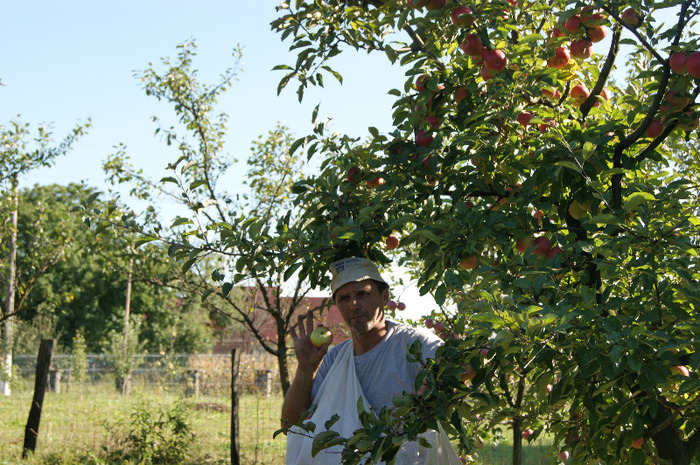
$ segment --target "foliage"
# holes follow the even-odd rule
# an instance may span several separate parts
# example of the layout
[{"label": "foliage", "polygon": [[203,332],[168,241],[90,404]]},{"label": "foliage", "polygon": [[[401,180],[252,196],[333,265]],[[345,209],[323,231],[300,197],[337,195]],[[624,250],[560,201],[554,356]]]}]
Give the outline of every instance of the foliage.
[{"label": "foliage", "polygon": [[[226,324],[228,318],[250,332],[263,349],[277,357],[284,391],[289,385],[288,354],[285,337],[295,320],[293,316],[303,305],[310,288],[301,279],[287,283],[293,275],[293,269],[286,273],[278,258],[267,250],[265,244],[294,227],[298,213],[291,202],[291,186],[303,177],[304,161],[291,152],[292,138],[286,127],[280,125],[254,141],[247,163],[247,193],[228,192],[219,186],[221,178],[229,175],[237,160],[226,153],[223,141],[227,131],[227,115],[215,113],[217,97],[229,88],[237,72],[236,68],[226,70],[213,86],[199,82],[193,63],[196,47],[193,41],[178,45],[178,60],[163,59],[160,67],[152,66],[136,74],[148,96],[170,103],[180,125],[167,128],[158,126],[155,132],[176,149],[176,160],[168,165],[171,174],[156,182],[131,164],[123,147],[103,165],[110,181],[132,185],[132,194],[153,204],[164,197],[175,200],[177,208],[168,226],[161,225],[159,216],[136,225],[133,216],[112,217],[108,210],[96,208],[92,201],[83,204],[85,213],[94,217],[94,224],[110,223],[138,233],[137,246],[164,244],[170,256],[181,264],[178,271],[151,275],[152,282],[188,295],[199,296],[210,315],[223,314],[226,318],[213,317]],[[270,338],[261,329],[271,321],[276,333]],[[234,283],[243,285],[234,291]],[[238,60],[240,52],[236,51],[233,56]]]},{"label": "foliage", "polygon": [[79,384],[87,380],[88,376],[88,371],[89,365],[87,357],[87,347],[83,333],[80,329],[73,338],[71,356],[71,381]]},{"label": "foliage", "polygon": [[[298,57],[280,83],[280,90],[296,78],[300,99],[308,85],[322,85],[326,74],[341,78],[331,67],[336,56],[351,49],[380,53],[406,70],[406,82],[393,84],[395,130],[385,135],[371,127],[366,142],[324,133],[323,124],[293,145],[320,159],[322,172],[295,185],[296,203],[303,210],[301,227],[264,248],[276,253],[313,284],[326,284],[325,265],[340,253],[357,252],[386,264],[393,259],[412,268],[424,293],[431,292],[444,309],[432,317],[447,326],[439,363],[426,363],[425,379],[429,386],[420,402],[433,414],[422,419],[421,410],[411,410],[399,419],[381,418],[386,436],[374,436],[373,458],[387,451],[382,446],[440,419],[466,452],[473,451],[475,436],[489,437],[505,421],[514,435],[513,462],[519,464],[522,438],[532,439],[548,431],[575,463],[642,463],[649,457],[656,463],[687,464],[697,459],[700,446],[700,386],[698,252],[699,218],[697,77],[670,71],[669,56],[676,52],[692,53],[700,48],[697,32],[698,1],[638,2],[511,1],[487,2],[406,2],[402,0],[301,2],[281,3],[280,16],[273,24]],[[600,25],[610,27],[607,41],[594,44],[592,57],[554,62],[557,47],[574,50],[573,41],[586,38]],[[451,13],[458,6],[470,7],[472,20],[463,26],[453,23]],[[382,244],[390,232],[400,237],[400,247],[388,256]],[[472,33],[484,46],[471,56],[462,49]],[[344,462],[354,464],[353,442],[347,442]],[[638,26],[623,13],[629,7],[641,14]],[[569,30],[564,26],[575,15],[586,23]],[[464,384],[467,363],[476,370],[476,378]],[[688,377],[671,370],[677,365],[689,368]],[[668,18],[665,24],[653,24],[653,19]],[[616,66],[627,75],[613,75]]]}]

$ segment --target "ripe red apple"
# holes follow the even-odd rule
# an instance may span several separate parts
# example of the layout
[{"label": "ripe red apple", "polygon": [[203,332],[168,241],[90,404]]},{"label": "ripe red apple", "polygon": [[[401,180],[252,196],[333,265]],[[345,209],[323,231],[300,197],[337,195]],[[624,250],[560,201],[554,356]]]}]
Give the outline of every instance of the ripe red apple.
[{"label": "ripe red apple", "polygon": [[392,300],[389,300],[387,304],[387,309],[391,311],[392,311],[396,310],[397,306],[396,302]]},{"label": "ripe red apple", "polygon": [[572,57],[580,59],[586,59],[590,57],[592,53],[592,42],[587,39],[583,38],[572,41],[570,45],[570,52]]},{"label": "ripe red apple", "polygon": [[554,126],[558,126],[557,122],[551,118],[545,118],[544,123],[539,124],[539,129],[542,133],[546,132],[548,128]]},{"label": "ripe red apple", "polygon": [[602,26],[597,26],[587,29],[587,35],[589,40],[594,43],[597,43],[603,40],[607,36],[608,32],[608,27],[600,25]]},{"label": "ripe red apple", "polygon": [[527,439],[535,432],[531,429],[529,428],[521,432],[521,437],[525,439]]},{"label": "ripe red apple", "polygon": [[328,329],[324,327],[316,327],[310,335],[311,342],[314,346],[319,348],[332,342],[333,338],[332,332]]},{"label": "ripe red apple", "polygon": [[488,347],[484,347],[480,349],[480,354],[483,358],[487,358],[489,353],[489,349]]},{"label": "ripe red apple", "polygon": [[521,254],[528,250],[532,245],[533,243],[533,238],[528,236],[526,237],[521,237],[516,240],[516,250]]},{"label": "ripe red apple", "polygon": [[547,256],[548,259],[553,259],[556,255],[564,252],[563,249],[557,246],[555,246],[548,251]]},{"label": "ripe red apple", "polygon": [[686,54],[683,52],[674,52],[669,58],[669,64],[672,71],[677,74],[687,74],[687,68],[686,64],[687,58]]},{"label": "ripe red apple", "polygon": [[665,96],[664,100],[670,104],[674,109],[680,110],[685,108],[690,102],[690,98],[676,95],[675,91],[669,90]]},{"label": "ripe red apple", "polygon": [[678,374],[685,377],[689,377],[690,373],[687,367],[682,365],[677,365],[679,366],[675,366],[671,367],[671,372],[675,374]]},{"label": "ripe red apple", "polygon": [[483,65],[489,72],[493,74],[497,73],[501,71],[505,68],[507,61],[505,54],[502,50],[489,50],[484,53],[483,60]]},{"label": "ripe red apple", "polygon": [[630,444],[631,449],[632,448],[637,449],[641,449],[645,438],[641,437],[636,439]]},{"label": "ripe red apple", "polygon": [[688,72],[692,77],[696,78],[700,78],[700,52],[694,52],[688,56],[686,60],[686,67]]},{"label": "ripe red apple", "polygon": [[582,84],[578,84],[571,89],[570,95],[574,100],[574,105],[579,106],[590,96],[590,92],[586,86]]},{"label": "ripe red apple", "polygon": [[645,133],[646,137],[655,138],[661,135],[664,129],[663,123],[660,119],[654,118],[649,125]]},{"label": "ripe red apple", "polygon": [[551,246],[549,239],[544,236],[540,236],[534,239],[533,243],[535,247],[533,253],[540,256],[545,256],[549,253]]},{"label": "ripe red apple", "polygon": [[533,115],[532,113],[526,111],[522,111],[517,115],[516,120],[517,122],[521,124],[527,128],[528,122],[532,119]]},{"label": "ripe red apple", "polygon": [[403,302],[398,302],[397,305],[397,310],[401,311],[405,310],[406,306],[407,305]]},{"label": "ripe red apple", "polygon": [[347,170],[346,175],[346,180],[352,184],[356,184],[357,180],[357,176],[360,172],[360,168],[358,167],[352,167]]},{"label": "ripe red apple", "polygon": [[580,31],[583,25],[582,18],[578,15],[574,15],[569,17],[564,24],[564,28],[571,33],[576,33]]},{"label": "ripe red apple", "polygon": [[459,104],[462,100],[468,96],[468,91],[466,87],[462,86],[458,88],[457,88],[454,93],[454,97],[455,103]]},{"label": "ripe red apple", "polygon": [[466,35],[460,46],[463,51],[468,55],[472,56],[476,56],[481,54],[483,50],[483,44],[481,39],[479,35],[472,33]]},{"label": "ripe red apple", "polygon": [[385,181],[383,177],[378,177],[370,181],[369,179],[366,183],[368,187],[373,189],[380,186],[384,184]]},{"label": "ripe red apple", "polygon": [[429,80],[430,76],[426,74],[424,74],[417,77],[415,83],[415,88],[418,92],[422,92],[425,88],[425,86]]},{"label": "ripe red apple", "polygon": [[600,94],[606,101],[609,101],[612,95],[610,90],[607,88],[603,88]]},{"label": "ripe red apple", "polygon": [[554,57],[553,55],[547,62],[548,67],[558,69],[564,68],[569,63],[571,56],[569,50],[564,47],[560,46],[555,49]]},{"label": "ripe red apple", "polygon": [[467,381],[472,379],[476,377],[476,372],[473,367],[468,363],[464,363],[463,367],[465,371],[461,376],[462,381],[466,382]]},{"label": "ripe red apple", "polygon": [[446,0],[428,0],[428,2],[426,5],[426,9],[429,11],[437,10],[442,9],[444,8],[446,4]]},{"label": "ripe red apple", "polygon": [[471,9],[465,6],[459,6],[452,11],[451,18],[454,25],[460,28],[468,28],[474,23],[475,19],[473,13]]},{"label": "ripe red apple", "polygon": [[434,327],[434,323],[432,319],[429,318],[425,320],[425,327],[429,329]]},{"label": "ripe red apple", "polygon": [[560,461],[564,461],[568,459],[570,455],[568,451],[562,451],[558,453],[557,457]]},{"label": "ripe red apple", "polygon": [[486,68],[482,66],[480,72],[481,76],[484,81],[487,81],[495,77],[494,73],[491,72]]},{"label": "ripe red apple", "polygon": [[426,147],[432,143],[434,139],[430,134],[422,130],[416,132],[415,137],[415,142],[416,146],[421,147]]},{"label": "ripe red apple", "polygon": [[392,250],[396,249],[399,245],[399,239],[395,234],[391,233],[386,239],[386,246],[387,250]]},{"label": "ripe red apple", "polygon": [[631,7],[626,8],[620,16],[620,20],[626,25],[631,28],[635,28],[640,25],[644,17],[641,15]]},{"label": "ripe red apple", "polygon": [[[547,98],[554,99],[559,99],[561,96],[561,92],[557,89],[552,87],[550,88],[546,88],[542,90],[543,96],[544,94]],[[567,62],[568,64],[568,60],[567,58]]]},{"label": "ripe red apple", "polygon": [[434,327],[435,331],[439,333],[443,331],[444,329],[444,325],[442,322],[438,321],[436,322],[434,322],[433,329]]},{"label": "ripe red apple", "polygon": [[459,265],[461,269],[466,270],[474,269],[477,266],[478,262],[478,255],[475,254],[468,257],[464,258],[459,261]]}]

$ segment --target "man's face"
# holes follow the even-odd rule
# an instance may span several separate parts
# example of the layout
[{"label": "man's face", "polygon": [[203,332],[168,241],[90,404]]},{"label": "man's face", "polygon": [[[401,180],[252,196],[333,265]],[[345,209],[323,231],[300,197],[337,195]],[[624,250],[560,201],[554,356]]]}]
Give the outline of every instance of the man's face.
[{"label": "man's face", "polygon": [[364,334],[372,330],[380,323],[384,321],[384,308],[388,302],[388,288],[381,292],[381,294],[376,284],[371,280],[347,283],[339,288],[336,292],[335,297],[335,303],[347,325],[353,333]]}]

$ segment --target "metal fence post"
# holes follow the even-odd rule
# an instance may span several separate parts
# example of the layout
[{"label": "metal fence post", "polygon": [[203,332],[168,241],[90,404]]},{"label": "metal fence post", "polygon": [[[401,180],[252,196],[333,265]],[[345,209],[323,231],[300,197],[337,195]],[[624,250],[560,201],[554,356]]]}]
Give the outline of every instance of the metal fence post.
[{"label": "metal fence post", "polygon": [[240,360],[240,353],[234,348],[231,352],[231,360],[232,364],[231,369],[232,376],[231,377],[231,447],[231,465],[240,465],[239,446],[239,426],[238,409],[239,405],[237,387],[237,382],[239,374]]}]

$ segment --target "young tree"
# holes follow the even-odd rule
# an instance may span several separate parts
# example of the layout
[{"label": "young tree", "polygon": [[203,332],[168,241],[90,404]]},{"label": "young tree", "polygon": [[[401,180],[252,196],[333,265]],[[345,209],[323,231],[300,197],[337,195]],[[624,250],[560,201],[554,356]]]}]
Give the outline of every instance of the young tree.
[{"label": "young tree", "polygon": [[[112,183],[132,183],[132,193],[155,204],[157,192],[175,201],[181,209],[168,228],[155,223],[138,228],[141,243],[160,241],[168,247],[170,255],[182,263],[181,272],[153,277],[154,281],[187,293],[201,296],[204,306],[212,311],[223,312],[251,332],[262,348],[277,358],[283,392],[287,391],[290,381],[286,337],[298,311],[304,310],[305,297],[311,289],[303,280],[292,280],[294,269],[286,270],[279,262],[279,257],[265,246],[294,227],[299,211],[292,203],[291,187],[303,177],[303,161],[291,153],[292,140],[286,127],[279,126],[254,142],[247,164],[249,193],[228,192],[218,186],[220,179],[227,174],[237,161],[224,152],[224,138],[227,132],[225,114],[214,115],[216,102],[220,93],[228,89],[236,73],[235,68],[227,70],[217,84],[210,86],[200,83],[192,63],[196,48],[193,41],[179,45],[178,61],[162,60],[163,71],[150,67],[138,75],[147,95],[171,103],[181,127],[157,128],[155,134],[164,134],[165,144],[177,146],[178,158],[168,166],[173,173],[157,182],[150,179],[141,171],[131,166],[124,148],[109,158],[104,167]],[[244,284],[254,289],[250,297],[232,291],[234,284]],[[271,319],[274,323],[276,336],[268,338],[260,328]]]},{"label": "young tree", "polygon": [[[391,232],[401,239],[392,257],[414,269],[423,293],[431,292],[444,308],[447,330],[440,363],[426,362],[424,396],[399,404],[398,417],[382,415],[347,442],[343,463],[357,463],[365,453],[381,458],[393,444],[391,437],[411,436],[439,418],[467,453],[506,422],[514,433],[513,463],[520,463],[521,439],[531,440],[545,431],[553,434],[561,454],[577,463],[645,463],[691,464],[700,450],[700,336],[698,270],[699,195],[698,104],[700,81],[697,0],[673,0],[662,4],[646,2],[502,1],[497,2],[332,0],[284,2],[273,26],[299,55],[280,83],[280,90],[296,78],[300,99],[308,85],[322,85],[336,56],[350,49],[379,53],[406,69],[406,82],[393,84],[395,130],[385,135],[369,127],[369,140],[359,143],[343,136],[326,136],[322,128],[297,142],[322,158],[321,174],[296,184],[297,204],[304,207],[302,229],[290,235],[298,242],[285,253],[282,240],[275,249],[314,283],[325,282],[324,268],[340,248],[354,246],[375,260],[389,262],[382,244]],[[365,449],[358,448],[359,438],[374,438]]]},{"label": "young tree", "polygon": [[[0,387],[5,395],[10,395],[9,380],[12,365],[13,317],[16,313],[15,302],[17,288],[16,272],[19,199],[18,189],[20,176],[37,167],[50,166],[55,158],[68,152],[77,139],[82,136],[89,126],[89,122],[83,125],[77,125],[59,145],[53,146],[52,133],[43,126],[39,127],[33,141],[29,141],[30,133],[29,125],[14,121],[8,126],[0,126],[0,188],[7,194],[3,197],[8,203],[9,220],[4,228],[6,235],[3,235],[3,244],[7,244],[2,248],[7,254],[7,260],[3,262],[3,275],[5,283],[5,304],[2,315],[3,329],[2,347],[0,353],[3,357],[0,365],[5,375],[0,383]],[[54,259],[50,254],[47,258],[49,263]]]}]

